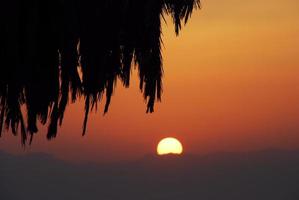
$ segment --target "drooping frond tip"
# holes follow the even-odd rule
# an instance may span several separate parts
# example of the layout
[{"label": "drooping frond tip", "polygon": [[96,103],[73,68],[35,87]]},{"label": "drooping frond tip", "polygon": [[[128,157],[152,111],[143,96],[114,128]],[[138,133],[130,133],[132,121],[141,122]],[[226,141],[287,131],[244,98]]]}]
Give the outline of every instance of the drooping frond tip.
[{"label": "drooping frond tip", "polygon": [[182,20],[184,24],[186,24],[190,18],[194,9],[199,9],[200,7],[200,0],[164,0],[165,2],[164,7],[164,11],[172,17],[175,27],[175,31],[178,36],[178,34],[182,27]]}]

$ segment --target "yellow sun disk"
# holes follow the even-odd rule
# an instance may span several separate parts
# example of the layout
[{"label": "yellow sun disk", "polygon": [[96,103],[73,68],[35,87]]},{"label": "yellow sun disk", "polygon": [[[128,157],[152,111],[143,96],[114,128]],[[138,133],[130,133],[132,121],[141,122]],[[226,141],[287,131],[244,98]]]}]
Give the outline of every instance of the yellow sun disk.
[{"label": "yellow sun disk", "polygon": [[182,154],[183,150],[182,143],[181,145],[180,141],[174,138],[166,138],[162,140],[158,143],[157,150],[158,155],[175,154]]}]

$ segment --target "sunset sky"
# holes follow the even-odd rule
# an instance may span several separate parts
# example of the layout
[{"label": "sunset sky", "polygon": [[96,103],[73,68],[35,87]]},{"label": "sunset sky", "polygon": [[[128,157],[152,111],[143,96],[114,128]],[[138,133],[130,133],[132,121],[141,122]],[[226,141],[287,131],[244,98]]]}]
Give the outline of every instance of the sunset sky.
[{"label": "sunset sky", "polygon": [[270,0],[253,0],[249,1],[231,0],[203,0],[202,9],[194,12],[193,16],[187,25],[182,31],[179,37],[175,36],[174,28],[168,17],[163,29],[164,82],[162,102],[156,104],[155,113],[151,114],[145,114],[146,104],[138,88],[137,71],[133,71],[133,79],[129,89],[124,88],[120,82],[113,97],[109,113],[103,117],[103,103],[99,108],[99,112],[91,114],[88,125],[87,136],[81,137],[84,107],[83,101],[71,105],[67,108],[64,123],[55,140],[47,142],[45,126],[35,137],[32,146],[22,147],[19,138],[5,132],[0,140],[0,150],[17,153],[38,152],[45,152],[66,160],[77,161],[115,161],[139,158],[147,154],[153,154],[160,139],[170,136],[178,138],[183,144],[185,154],[206,154],[214,152],[238,151],[256,151],[266,149],[299,149],[299,0],[274,1]]}]

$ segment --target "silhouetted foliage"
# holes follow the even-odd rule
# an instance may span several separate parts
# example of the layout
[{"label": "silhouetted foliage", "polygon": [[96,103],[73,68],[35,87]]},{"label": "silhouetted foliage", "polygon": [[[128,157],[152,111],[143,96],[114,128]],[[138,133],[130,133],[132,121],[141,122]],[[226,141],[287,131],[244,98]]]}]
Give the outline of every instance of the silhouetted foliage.
[{"label": "silhouetted foliage", "polygon": [[[91,0],[11,0],[0,7],[0,55],[1,63],[0,86],[0,137],[3,128],[10,129],[16,136],[20,125],[23,145],[27,141],[27,132],[31,137],[38,132],[37,123],[38,119],[44,126],[49,122],[47,139],[55,137],[57,133],[57,126],[62,124],[65,110],[69,101],[75,102],[82,95],[85,99],[85,117],[83,125],[83,133],[85,135],[89,112],[96,107],[98,102],[106,95],[106,104],[103,112],[107,112],[118,77],[127,88],[130,83],[131,66],[136,65],[139,72],[140,88],[147,102],[147,112],[154,112],[154,102],[161,99],[162,85],[161,28],[161,19],[165,13],[173,18],[177,35],[182,27],[181,22],[186,23],[190,17],[193,9],[199,7],[199,0],[103,0],[99,1]],[[82,79],[81,79],[77,69],[81,71]]]}]

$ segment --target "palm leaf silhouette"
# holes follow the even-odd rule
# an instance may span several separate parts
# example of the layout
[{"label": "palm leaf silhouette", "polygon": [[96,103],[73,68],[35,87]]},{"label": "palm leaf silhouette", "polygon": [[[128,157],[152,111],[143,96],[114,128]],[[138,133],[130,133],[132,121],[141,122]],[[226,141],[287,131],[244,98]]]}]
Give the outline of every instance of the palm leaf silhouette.
[{"label": "palm leaf silhouette", "polygon": [[[13,134],[17,134],[20,126],[22,142],[25,145],[29,133],[32,142],[33,135],[38,132],[37,121],[44,125],[48,124],[48,140],[57,136],[58,125],[62,125],[65,111],[69,102],[74,102],[82,96],[85,98],[85,116],[83,124],[83,134],[86,133],[89,112],[93,109],[97,109],[97,105],[106,95],[106,103],[104,109],[104,113],[108,112],[109,107],[117,80],[121,80],[125,87],[129,87],[132,66],[137,66],[140,82],[140,88],[147,103],[147,112],[154,112],[154,103],[162,98],[162,86],[163,66],[161,50],[161,20],[164,15],[170,15],[175,25],[175,31],[177,35],[182,27],[182,23],[186,24],[191,15],[193,10],[200,7],[199,0],[105,0],[101,1],[89,0],[46,0],[41,2],[37,0],[22,1],[18,0],[12,0],[0,9],[0,40],[1,44],[0,51],[1,66],[0,83],[0,137],[3,129],[11,129]],[[82,81],[78,73],[78,66],[82,73]]]}]

